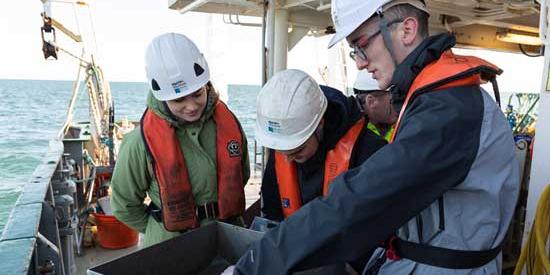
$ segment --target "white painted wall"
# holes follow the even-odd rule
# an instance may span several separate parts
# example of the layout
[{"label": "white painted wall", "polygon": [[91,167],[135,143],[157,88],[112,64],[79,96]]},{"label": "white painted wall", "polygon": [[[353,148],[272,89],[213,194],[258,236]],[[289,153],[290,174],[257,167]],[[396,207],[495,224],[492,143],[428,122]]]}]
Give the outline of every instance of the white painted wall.
[{"label": "white painted wall", "polygon": [[546,88],[549,74],[550,58],[550,47],[547,46],[545,52],[544,72],[542,75],[540,100],[538,110],[539,115],[536,126],[536,133],[531,171],[528,200],[527,205],[527,211],[524,235],[524,243],[532,226],[538,200],[545,186],[550,185],[550,92]]}]

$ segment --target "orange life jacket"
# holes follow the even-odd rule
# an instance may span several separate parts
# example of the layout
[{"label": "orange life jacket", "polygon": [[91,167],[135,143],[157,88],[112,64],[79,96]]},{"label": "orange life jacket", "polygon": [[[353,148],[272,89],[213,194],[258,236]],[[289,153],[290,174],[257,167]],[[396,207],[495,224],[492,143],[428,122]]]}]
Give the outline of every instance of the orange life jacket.
[{"label": "orange life jacket", "polygon": [[454,87],[473,85],[480,85],[495,77],[496,74],[500,74],[501,70],[494,65],[482,59],[471,56],[461,56],[453,54],[451,49],[443,52],[439,59],[427,65],[414,80],[407,93],[405,101],[402,107],[390,141],[391,144],[394,140],[399,128],[401,120],[412,97],[417,93],[423,91],[436,91]]},{"label": "orange life jacket", "polygon": [[[288,161],[285,155],[275,151],[275,167],[281,202],[284,217],[286,218],[298,210],[302,205],[301,194],[296,165],[293,161]],[[365,119],[360,119],[355,125],[350,128],[347,132],[338,142],[333,149],[328,152],[325,161],[323,188],[323,195],[327,195],[329,185],[335,177],[348,170],[350,161],[355,143],[362,130],[365,125]]]},{"label": "orange life jacket", "polygon": [[[159,185],[163,223],[167,231],[180,231],[197,227],[201,224],[196,214],[196,207],[185,161],[175,129],[171,124],[147,108],[142,120],[142,132],[149,154],[152,158],[154,174]],[[244,212],[245,204],[242,169],[242,134],[236,119],[224,103],[218,101],[214,111],[213,118],[216,124],[216,146],[218,197],[219,219],[226,219],[240,215]]]}]

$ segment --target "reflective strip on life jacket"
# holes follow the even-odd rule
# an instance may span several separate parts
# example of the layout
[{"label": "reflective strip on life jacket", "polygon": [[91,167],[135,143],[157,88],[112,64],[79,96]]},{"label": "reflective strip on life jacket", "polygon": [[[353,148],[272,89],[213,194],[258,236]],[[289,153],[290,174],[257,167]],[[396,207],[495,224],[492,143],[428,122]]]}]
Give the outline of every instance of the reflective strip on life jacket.
[{"label": "reflective strip on life jacket", "polygon": [[405,101],[402,107],[390,141],[393,142],[400,126],[400,122],[413,95],[419,91],[433,91],[442,90],[454,87],[473,85],[482,85],[501,72],[499,68],[492,64],[482,59],[471,56],[464,56],[454,55],[451,50],[446,50],[438,60],[431,63],[426,66],[415,79],[412,84],[407,93]]},{"label": "reflective strip on life jacket", "polygon": [[[192,187],[179,140],[176,134],[176,130],[170,123],[147,108],[141,122],[142,135],[148,152],[152,159],[154,173],[159,187],[164,228],[169,231],[181,231],[199,226],[199,221],[196,215],[196,208],[192,191]],[[216,142],[217,162],[218,196],[219,218],[223,219],[242,214],[245,206],[242,171],[242,135],[236,119],[223,103],[219,101],[216,105],[213,118],[216,123]]]},{"label": "reflective strip on life jacket", "polygon": [[[285,155],[275,151],[275,169],[283,213],[284,217],[286,218],[298,210],[303,204],[301,196],[300,186],[298,176],[296,165],[293,161],[288,161]],[[348,170],[350,161],[355,143],[361,132],[365,124],[365,119],[360,119],[356,124],[349,129],[346,133],[338,142],[333,149],[326,153],[325,168],[323,184],[323,195],[327,195],[329,185],[335,177]]]}]

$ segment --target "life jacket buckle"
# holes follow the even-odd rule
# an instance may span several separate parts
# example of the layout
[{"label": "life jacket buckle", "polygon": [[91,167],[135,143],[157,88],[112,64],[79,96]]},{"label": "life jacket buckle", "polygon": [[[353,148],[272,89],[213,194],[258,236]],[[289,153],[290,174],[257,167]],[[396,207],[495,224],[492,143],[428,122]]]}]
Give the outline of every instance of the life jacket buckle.
[{"label": "life jacket buckle", "polygon": [[401,260],[401,258],[398,254],[396,247],[396,241],[398,241],[398,237],[396,236],[391,236],[387,243],[386,252],[386,257],[391,260],[396,261]]},{"label": "life jacket buckle", "polygon": [[196,214],[199,219],[199,220],[208,219],[217,219],[219,215],[219,211],[218,207],[217,202],[212,202],[202,205],[197,205],[196,208]]}]

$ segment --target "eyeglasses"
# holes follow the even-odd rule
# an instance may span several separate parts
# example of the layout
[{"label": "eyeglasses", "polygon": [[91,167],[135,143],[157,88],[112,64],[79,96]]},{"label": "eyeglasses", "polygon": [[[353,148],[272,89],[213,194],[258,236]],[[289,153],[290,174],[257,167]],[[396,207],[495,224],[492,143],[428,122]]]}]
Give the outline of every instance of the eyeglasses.
[{"label": "eyeglasses", "polygon": [[356,61],[356,58],[360,58],[361,60],[365,60],[367,59],[367,55],[365,50],[368,48],[369,44],[370,41],[374,39],[377,35],[381,34],[381,30],[380,29],[377,31],[370,36],[360,38],[358,42],[352,45],[353,49],[349,54],[350,58],[352,58],[352,60]]},{"label": "eyeglasses", "polygon": [[[357,61],[357,57],[358,58],[366,62],[367,58],[366,50],[370,44],[369,42],[373,40],[377,35],[381,34],[381,29],[378,29],[376,32],[368,36],[364,36],[358,39],[356,43],[355,43],[350,46],[354,49],[349,53],[350,58],[352,58],[352,60]],[[394,24],[403,22],[405,20],[401,19],[396,19],[386,24],[386,28]]]}]

